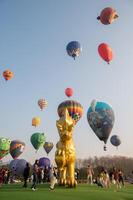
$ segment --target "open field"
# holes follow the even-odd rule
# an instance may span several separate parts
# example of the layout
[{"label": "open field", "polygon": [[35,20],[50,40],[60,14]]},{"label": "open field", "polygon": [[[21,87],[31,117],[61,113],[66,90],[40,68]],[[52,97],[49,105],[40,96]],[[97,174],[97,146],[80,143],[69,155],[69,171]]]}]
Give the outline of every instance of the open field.
[{"label": "open field", "polygon": [[133,185],[128,185],[127,184],[125,188],[121,188],[117,192],[114,185],[110,189],[100,188],[94,185],[95,186],[89,186],[85,184],[79,185],[74,189],[70,189],[62,187],[56,186],[54,191],[49,191],[49,187],[48,184],[39,185],[37,191],[31,191],[30,186],[26,189],[22,187],[22,184],[13,184],[11,185],[3,185],[0,189],[0,199],[3,200],[41,200],[45,199],[52,200],[67,200],[65,199],[74,200],[88,199],[93,200],[133,200]]}]

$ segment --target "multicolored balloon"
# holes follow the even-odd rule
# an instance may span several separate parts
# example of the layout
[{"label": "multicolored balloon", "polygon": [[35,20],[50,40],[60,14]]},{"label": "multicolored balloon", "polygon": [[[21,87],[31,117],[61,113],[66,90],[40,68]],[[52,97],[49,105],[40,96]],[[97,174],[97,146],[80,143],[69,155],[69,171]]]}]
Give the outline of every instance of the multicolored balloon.
[{"label": "multicolored balloon", "polygon": [[10,140],[6,138],[2,137],[1,139],[0,137],[0,160],[4,157],[9,153],[11,140]]},{"label": "multicolored balloon", "polygon": [[8,69],[4,71],[3,74],[4,79],[7,81],[12,79],[14,75],[13,72]]},{"label": "multicolored balloon", "polygon": [[44,133],[37,133],[39,132],[32,134],[31,138],[30,139],[31,142],[34,148],[37,150],[42,146],[44,145],[46,137],[45,137]]},{"label": "multicolored balloon", "polygon": [[39,167],[43,168],[48,167],[50,167],[50,160],[48,158],[44,157],[43,157],[39,159]]},{"label": "multicolored balloon", "polygon": [[49,154],[49,153],[52,149],[54,145],[53,144],[52,142],[45,142],[43,146],[47,154]]},{"label": "multicolored balloon", "polygon": [[112,108],[106,103],[102,102],[98,102],[93,100],[90,107],[89,108],[87,114],[87,119],[90,126],[98,138],[105,143],[104,150],[106,150],[106,144],[113,127],[115,118],[114,116],[114,112]]},{"label": "multicolored balloon", "polygon": [[71,88],[66,88],[65,91],[65,93],[67,97],[71,97],[73,94],[73,89]]},{"label": "multicolored balloon", "polygon": [[98,47],[98,52],[102,59],[108,63],[108,65],[113,58],[113,52],[111,48],[108,44],[104,43],[101,43]]},{"label": "multicolored balloon", "polygon": [[69,100],[62,102],[58,107],[58,111],[57,109],[59,117],[62,117],[63,115],[64,110],[66,107],[68,111],[70,116],[71,116],[75,123],[75,124],[79,121],[83,114],[83,108],[80,103],[76,102],[78,101],[70,100]]},{"label": "multicolored balloon", "polygon": [[12,142],[11,140],[10,149],[10,153],[13,158],[14,159],[18,158],[23,152],[25,148],[25,143],[18,140],[13,140]]},{"label": "multicolored balloon", "polygon": [[45,99],[39,99],[38,101],[38,105],[42,111],[45,107],[46,107],[48,103],[47,102]]},{"label": "multicolored balloon", "polygon": [[111,144],[117,147],[121,144],[121,140],[119,136],[117,135],[113,135],[110,139]]},{"label": "multicolored balloon", "polygon": [[72,41],[69,43],[68,44],[66,48],[68,55],[74,58],[74,59],[79,56],[82,50],[80,43],[77,41]]},{"label": "multicolored balloon", "polygon": [[107,7],[105,8],[101,11],[100,16],[97,17],[97,19],[101,21],[102,24],[106,25],[110,24],[115,21],[118,17],[118,15],[115,9],[114,9],[110,7]]},{"label": "multicolored balloon", "polygon": [[36,127],[40,125],[41,121],[42,120],[38,117],[34,117],[32,120],[32,126],[35,126]]}]

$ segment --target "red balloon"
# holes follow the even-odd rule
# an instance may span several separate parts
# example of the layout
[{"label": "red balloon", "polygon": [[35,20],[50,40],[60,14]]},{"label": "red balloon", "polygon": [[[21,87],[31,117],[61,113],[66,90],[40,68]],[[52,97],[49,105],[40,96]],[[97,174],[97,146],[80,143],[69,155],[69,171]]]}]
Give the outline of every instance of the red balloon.
[{"label": "red balloon", "polygon": [[71,88],[66,88],[65,91],[66,96],[71,97],[73,94],[73,89]]},{"label": "red balloon", "polygon": [[99,54],[102,58],[104,60],[109,64],[110,62],[113,58],[113,52],[111,48],[108,44],[104,43],[102,43],[98,46],[98,50]]}]

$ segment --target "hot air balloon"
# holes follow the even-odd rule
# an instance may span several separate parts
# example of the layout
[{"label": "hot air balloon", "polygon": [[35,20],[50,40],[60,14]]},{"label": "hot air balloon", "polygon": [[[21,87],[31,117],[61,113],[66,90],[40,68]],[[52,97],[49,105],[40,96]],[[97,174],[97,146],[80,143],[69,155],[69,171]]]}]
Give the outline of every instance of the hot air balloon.
[{"label": "hot air balloon", "polygon": [[103,60],[107,62],[109,65],[110,62],[113,58],[113,52],[111,48],[108,44],[104,43],[101,43],[98,47],[98,52],[100,56],[101,56]]},{"label": "hot air balloon", "polygon": [[4,71],[3,74],[4,79],[7,81],[12,79],[14,75],[13,72],[8,69]]},{"label": "hot air balloon", "polygon": [[45,137],[44,133],[37,133],[39,132],[32,134],[31,138],[30,139],[31,142],[34,148],[37,150],[42,146],[44,145],[46,137],[45,139]]},{"label": "hot air balloon", "polygon": [[80,103],[76,102],[78,101],[70,100],[69,100],[62,102],[58,107],[58,111],[57,109],[59,117],[62,117],[63,116],[63,112],[66,107],[68,111],[70,116],[71,116],[75,123],[75,124],[79,121],[83,114],[83,108]]},{"label": "hot air balloon", "polygon": [[10,169],[12,175],[16,175],[16,166],[19,159],[15,159],[11,161],[9,165],[9,169]]},{"label": "hot air balloon", "polygon": [[11,140],[10,140],[6,138],[2,137],[1,139],[0,137],[0,160],[4,157],[9,153]]},{"label": "hot air balloon", "polygon": [[52,149],[54,145],[53,144],[52,142],[45,142],[45,144],[43,146],[47,154],[49,154],[49,153]]},{"label": "hot air balloon", "polygon": [[72,41],[69,43],[68,44],[66,48],[68,55],[74,58],[75,61],[75,58],[79,56],[82,50],[80,43],[77,41]]},{"label": "hot air balloon", "polygon": [[[24,159],[15,159],[11,161],[9,165],[9,168],[11,172],[11,174],[19,177],[23,177],[23,173],[27,163],[28,162]],[[29,162],[30,170],[30,175],[31,173],[31,165]]]},{"label": "hot air balloon", "polygon": [[65,91],[65,93],[67,97],[71,97],[73,94],[73,89],[71,88],[66,88]]},{"label": "hot air balloon", "polygon": [[113,109],[106,103],[102,102],[96,102],[92,101],[92,103],[88,110],[87,115],[87,119],[90,126],[98,138],[105,143],[104,150],[106,150],[106,144],[113,127],[115,118],[114,115]]},{"label": "hot air balloon", "polygon": [[48,158],[44,157],[43,157],[39,159],[39,167],[43,168],[48,167],[50,167],[50,160]]},{"label": "hot air balloon", "polygon": [[105,8],[101,11],[100,16],[97,17],[97,19],[101,21],[102,24],[106,25],[110,24],[115,21],[118,17],[118,15],[115,9],[111,8],[112,7],[109,7]]},{"label": "hot air balloon", "polygon": [[13,158],[14,159],[18,158],[23,152],[25,148],[25,143],[18,140],[13,140],[12,142],[11,140],[10,149],[10,153]]},{"label": "hot air balloon", "polygon": [[38,102],[38,104],[41,110],[43,110],[47,105],[47,101],[44,99],[39,99]]},{"label": "hot air balloon", "polygon": [[40,125],[41,121],[42,120],[38,117],[34,117],[32,120],[32,126],[35,126],[36,127]]},{"label": "hot air balloon", "polygon": [[121,141],[119,136],[117,135],[113,135],[110,139],[111,144],[117,147],[121,144]]}]

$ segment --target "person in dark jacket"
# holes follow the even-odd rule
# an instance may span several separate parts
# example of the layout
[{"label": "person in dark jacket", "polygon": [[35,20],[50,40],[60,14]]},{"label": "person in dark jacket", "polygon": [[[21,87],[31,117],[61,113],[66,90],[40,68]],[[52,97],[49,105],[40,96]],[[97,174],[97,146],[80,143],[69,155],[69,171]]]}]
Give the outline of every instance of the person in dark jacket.
[{"label": "person in dark jacket", "polygon": [[27,188],[27,181],[29,177],[30,173],[30,167],[28,162],[27,161],[26,166],[24,169],[23,175],[24,179],[24,183],[23,187]]}]

